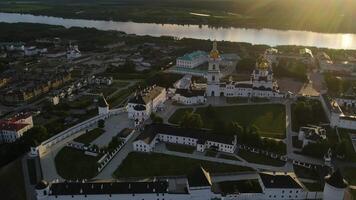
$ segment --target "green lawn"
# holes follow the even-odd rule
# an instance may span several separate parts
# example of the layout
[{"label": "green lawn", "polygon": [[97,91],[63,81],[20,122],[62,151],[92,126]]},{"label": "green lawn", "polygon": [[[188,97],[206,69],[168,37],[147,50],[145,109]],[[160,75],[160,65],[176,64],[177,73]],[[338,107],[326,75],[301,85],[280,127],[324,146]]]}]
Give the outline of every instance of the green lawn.
[{"label": "green lawn", "polygon": [[1,199],[8,200],[22,200],[26,199],[26,194],[24,180],[21,162],[21,160],[16,160],[0,169],[0,191],[2,191],[1,195]]},{"label": "green lawn", "polygon": [[286,162],[274,159],[273,159],[264,155],[262,155],[243,150],[241,150],[243,149],[239,150],[238,155],[244,159],[245,160],[249,162],[254,163],[266,165],[279,166],[284,166]]},{"label": "green lawn", "polygon": [[231,104],[246,103],[248,102],[248,98],[240,97],[227,97],[226,100],[227,103]]},{"label": "green lawn", "polygon": [[188,174],[201,165],[202,166],[211,173],[237,172],[240,171],[253,171],[252,169],[247,167],[224,164],[186,158],[166,155],[162,154],[152,154],[134,153],[130,153],[116,170],[113,176],[117,178],[134,177],[166,176],[184,175]]},{"label": "green lawn", "polygon": [[172,144],[166,143],[166,148],[171,151],[175,151],[180,152],[192,154],[196,149],[196,148],[192,146],[184,145]]},{"label": "green lawn", "polygon": [[[285,106],[278,104],[271,104],[267,105],[242,105],[236,106],[214,107],[215,113],[212,117],[210,112],[209,114],[206,107],[196,108],[196,113],[200,114],[202,118],[203,122],[203,126],[206,128],[212,128],[217,120],[218,119],[222,121],[227,123],[232,121],[237,122],[243,126],[249,126],[255,124],[260,130],[261,136],[268,137],[278,138],[282,139],[285,138]],[[175,124],[179,124],[185,112],[190,112],[193,110],[190,108],[180,108],[167,120],[171,123]]]},{"label": "green lawn", "polygon": [[232,122],[230,121],[238,122],[240,125],[245,126],[256,125],[260,130],[261,136],[270,137],[281,138],[285,138],[285,125],[286,127],[285,118],[285,106],[278,104],[271,104],[267,105],[250,105],[234,106],[218,107],[214,107],[216,117],[211,117],[207,111],[207,107],[201,108],[197,108],[196,113],[200,114],[206,128],[213,128],[214,122],[218,119],[224,122]]},{"label": "green lawn", "polygon": [[221,154],[217,157],[220,158],[232,160],[241,161],[239,159],[232,155]]},{"label": "green lawn", "polygon": [[63,178],[70,180],[83,179],[89,179],[94,177],[97,173],[97,162],[100,156],[96,157],[85,155],[82,151],[72,148],[68,147],[65,147],[59,151],[55,158],[55,163],[58,174]]},{"label": "green lawn", "polygon": [[99,128],[96,128],[92,130],[87,133],[84,134],[74,139],[75,143],[76,142],[82,143],[87,145],[89,144],[105,132],[103,129]]},{"label": "green lawn", "polygon": [[191,112],[194,110],[191,108],[179,108],[181,109],[177,109],[173,115],[172,114],[168,120],[169,123],[180,124],[180,122],[183,116],[186,112]]},{"label": "green lawn", "polygon": [[105,96],[111,95],[114,92],[119,88],[122,88],[127,86],[128,84],[129,86],[129,82],[118,81],[114,81],[112,85],[108,86],[104,86],[98,87],[92,90],[94,91],[91,92],[96,93],[103,93],[104,97]]}]

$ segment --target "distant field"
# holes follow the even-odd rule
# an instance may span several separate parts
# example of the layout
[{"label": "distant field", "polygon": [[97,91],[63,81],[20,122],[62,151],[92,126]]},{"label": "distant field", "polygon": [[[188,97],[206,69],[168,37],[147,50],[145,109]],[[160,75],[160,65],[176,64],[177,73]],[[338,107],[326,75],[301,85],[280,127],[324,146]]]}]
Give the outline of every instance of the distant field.
[{"label": "distant field", "polygon": [[114,177],[118,178],[135,177],[167,176],[186,175],[193,171],[198,167],[201,166],[207,170],[211,173],[223,173],[228,172],[249,171],[253,170],[247,167],[224,164],[192,159],[166,155],[162,154],[152,154],[134,153],[130,153],[116,170],[114,173]]}]

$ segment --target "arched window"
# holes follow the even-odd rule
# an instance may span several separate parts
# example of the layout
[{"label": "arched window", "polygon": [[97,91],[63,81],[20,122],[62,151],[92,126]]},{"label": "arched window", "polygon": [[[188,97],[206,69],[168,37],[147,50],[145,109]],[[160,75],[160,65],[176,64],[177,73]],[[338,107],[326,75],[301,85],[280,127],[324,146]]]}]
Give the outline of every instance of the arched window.
[{"label": "arched window", "polygon": [[213,74],[212,79],[212,81],[215,81],[215,76]]},{"label": "arched window", "polygon": [[212,70],[215,70],[215,64],[212,65]]}]

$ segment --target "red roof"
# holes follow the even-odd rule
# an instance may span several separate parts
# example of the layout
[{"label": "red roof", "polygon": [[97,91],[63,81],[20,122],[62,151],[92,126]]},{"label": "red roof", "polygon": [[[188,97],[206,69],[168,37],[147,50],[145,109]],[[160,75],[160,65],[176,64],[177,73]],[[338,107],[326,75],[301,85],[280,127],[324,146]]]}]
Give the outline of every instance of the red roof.
[{"label": "red roof", "polygon": [[20,113],[18,114],[7,120],[7,121],[16,122],[20,120],[29,118],[31,115],[31,113]]},{"label": "red roof", "polygon": [[1,121],[0,124],[0,130],[15,131],[19,131],[29,125],[30,124],[18,123],[14,123],[7,121]]}]

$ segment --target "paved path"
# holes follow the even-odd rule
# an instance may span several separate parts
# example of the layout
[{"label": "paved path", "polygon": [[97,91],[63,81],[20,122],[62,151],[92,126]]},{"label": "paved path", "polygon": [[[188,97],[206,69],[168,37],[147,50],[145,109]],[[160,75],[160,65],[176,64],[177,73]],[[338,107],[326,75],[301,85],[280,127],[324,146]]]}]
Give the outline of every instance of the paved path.
[{"label": "paved path", "polygon": [[136,138],[139,134],[139,132],[135,130],[134,135],[131,136],[131,137],[124,145],[120,150],[108,164],[95,178],[96,179],[111,179],[114,177],[112,176],[116,169],[121,165],[122,161],[126,158],[129,153],[133,151],[133,147],[132,143]]},{"label": "paved path", "polygon": [[112,116],[108,119],[105,120],[105,128],[104,126],[105,133],[100,136],[93,141],[92,144],[95,144],[101,147],[107,146],[112,139],[112,137],[116,136],[119,132],[125,128],[133,128],[133,122],[128,119],[128,115],[126,112],[116,115]]},{"label": "paved path", "polygon": [[239,157],[240,161],[238,160],[232,160],[220,158],[205,156],[202,153],[198,152],[192,154],[179,152],[171,151],[167,150],[165,147],[164,143],[160,143],[159,145],[158,143],[154,149],[154,152],[157,153],[165,154],[175,156],[190,158],[195,159],[208,161],[212,162],[223,163],[233,165],[242,166],[246,166],[255,169],[259,171],[272,171],[287,172],[291,171],[287,168],[283,167],[276,167],[274,166],[257,164],[248,162]]},{"label": "paved path", "polygon": [[[80,135],[85,133],[85,130],[83,130],[63,140],[52,146],[51,147],[40,159],[41,163],[42,171],[44,180],[48,181],[52,181],[56,179],[63,180],[65,180],[63,178],[58,175],[55,165],[55,160],[54,162],[55,157],[60,150],[69,142]],[[92,127],[90,128],[94,128],[96,127]]]}]

